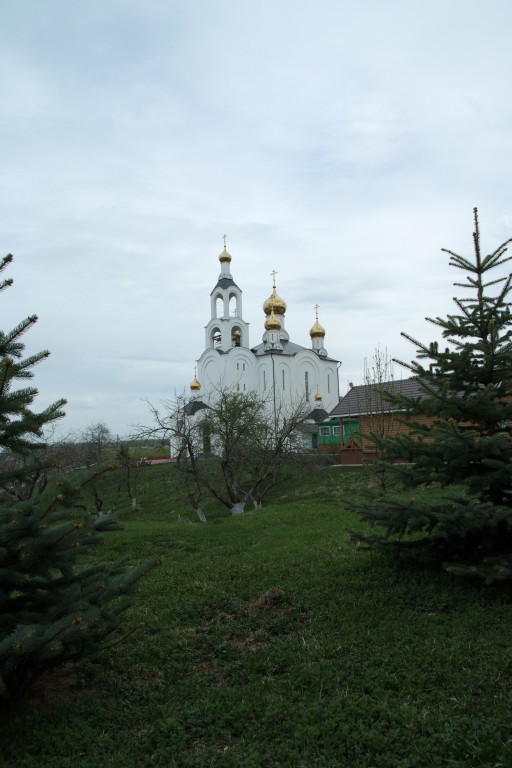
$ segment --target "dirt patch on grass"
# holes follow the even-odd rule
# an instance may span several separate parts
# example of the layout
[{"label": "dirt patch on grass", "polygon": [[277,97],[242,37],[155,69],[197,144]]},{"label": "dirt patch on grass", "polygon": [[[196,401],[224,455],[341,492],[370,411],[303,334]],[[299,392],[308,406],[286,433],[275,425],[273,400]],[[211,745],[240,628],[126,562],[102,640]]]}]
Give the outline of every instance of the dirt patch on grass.
[{"label": "dirt patch on grass", "polygon": [[275,586],[256,597],[247,601],[239,608],[232,612],[222,611],[216,614],[198,630],[201,636],[218,634],[222,640],[229,643],[242,651],[254,651],[269,644],[273,636],[292,634],[299,626],[303,626],[309,619],[308,614],[297,610],[281,587]]},{"label": "dirt patch on grass", "polygon": [[246,602],[242,607],[231,613],[223,611],[215,614],[208,624],[213,624],[221,622],[231,622],[261,613],[266,614],[284,613],[288,607],[284,590],[280,587],[276,586],[271,588],[257,597]]},{"label": "dirt patch on grass", "polygon": [[268,590],[261,595],[245,604],[244,609],[249,615],[263,611],[283,612],[286,606],[285,591],[280,587],[276,586]]}]

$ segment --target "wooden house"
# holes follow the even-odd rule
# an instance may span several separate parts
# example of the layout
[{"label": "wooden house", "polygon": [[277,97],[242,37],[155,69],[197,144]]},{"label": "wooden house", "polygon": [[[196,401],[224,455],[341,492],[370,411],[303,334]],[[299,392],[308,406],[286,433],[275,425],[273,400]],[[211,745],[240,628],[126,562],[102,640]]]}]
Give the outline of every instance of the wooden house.
[{"label": "wooden house", "polygon": [[409,397],[421,397],[422,393],[417,378],[411,378],[377,384],[351,386],[347,393],[324,420],[318,424],[317,444],[320,452],[340,453],[340,461],[344,464],[356,464],[375,457],[372,440],[368,437],[372,434],[391,436],[408,428],[399,419],[402,410],[388,401],[386,391],[399,393]]}]

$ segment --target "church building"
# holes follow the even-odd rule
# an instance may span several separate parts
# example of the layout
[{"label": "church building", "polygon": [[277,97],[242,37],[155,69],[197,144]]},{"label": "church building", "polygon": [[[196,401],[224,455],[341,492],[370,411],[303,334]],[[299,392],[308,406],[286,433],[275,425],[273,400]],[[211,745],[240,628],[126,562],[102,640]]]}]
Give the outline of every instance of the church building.
[{"label": "church building", "polygon": [[325,330],[318,320],[318,306],[316,310],[316,319],[310,330],[311,346],[305,347],[291,341],[285,326],[286,302],[277,294],[274,271],[272,293],[263,303],[264,319],[262,341],[255,346],[250,346],[249,325],[243,315],[242,292],[234,280],[231,271],[232,258],[225,246],[219,257],[221,271],[210,296],[210,318],[205,328],[205,348],[198,360],[195,374],[190,388],[196,402],[207,405],[214,402],[219,391],[227,388],[237,392],[255,392],[269,404],[269,409],[284,415],[302,402],[311,407],[312,414],[319,411],[329,413],[339,402],[339,361],[329,357],[324,345]]}]

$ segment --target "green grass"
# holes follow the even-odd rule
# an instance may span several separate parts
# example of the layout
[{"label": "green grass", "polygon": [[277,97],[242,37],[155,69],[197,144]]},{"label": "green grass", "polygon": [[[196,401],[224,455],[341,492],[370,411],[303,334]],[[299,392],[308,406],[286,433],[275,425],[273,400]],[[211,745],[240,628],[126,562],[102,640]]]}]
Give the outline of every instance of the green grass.
[{"label": "green grass", "polygon": [[76,668],[58,671],[45,678],[46,696],[36,691],[29,701],[8,707],[0,723],[1,768],[111,768],[232,766],[238,768],[280,767],[420,768],[512,765],[511,717],[512,703],[512,626],[508,586],[489,588],[418,569],[400,570],[380,556],[355,546],[346,530],[360,525],[341,503],[368,483],[361,469],[325,469],[277,488],[264,508],[233,518],[213,504],[203,505],[210,522],[202,526],[172,488],[168,467],[146,467],[139,481],[139,512],[125,516],[125,531],[106,537],[102,556],[114,558],[125,553],[134,563],[157,554],[163,563],[149,575],[120,635],[129,636]]}]

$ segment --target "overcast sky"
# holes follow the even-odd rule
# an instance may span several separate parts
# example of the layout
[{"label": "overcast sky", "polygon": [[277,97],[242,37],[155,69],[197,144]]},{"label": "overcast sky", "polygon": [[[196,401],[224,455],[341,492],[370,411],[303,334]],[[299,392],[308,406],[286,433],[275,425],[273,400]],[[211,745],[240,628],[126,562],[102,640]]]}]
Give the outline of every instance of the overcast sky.
[{"label": "overcast sky", "polygon": [[232,275],[244,294],[244,319],[250,323],[250,345],[259,344],[264,329],[262,303],[272,291],[271,270],[277,269],[277,290],[287,303],[286,326],[294,342],[308,347],[317,302],[329,355],[342,361],[339,387],[344,395],[349,381],[362,384],[364,359],[372,357],[377,346],[402,359],[414,359],[415,348],[400,337],[401,330],[427,342],[436,336],[424,317],[450,312],[456,277],[440,247],[471,254],[472,208],[479,207],[483,246],[487,253],[512,234],[512,120],[511,51],[512,3],[508,0],[315,0],[86,0],[3,0],[0,5],[0,248],[16,257],[9,271],[16,283],[1,296],[1,327],[7,331],[33,312],[40,322],[25,338],[28,353],[49,348],[52,356],[35,371],[41,407],[63,396],[69,400],[64,428],[72,432],[103,420],[115,434],[126,435],[133,424],[150,422],[145,399],[155,402],[188,389],[204,344],[204,327],[210,318],[210,293],[217,280],[224,233],[232,256]]}]

